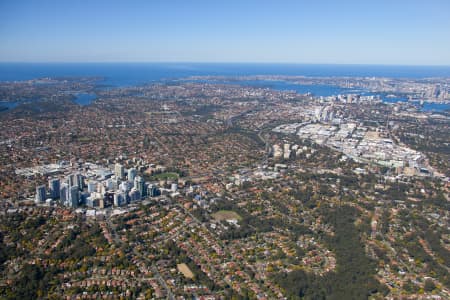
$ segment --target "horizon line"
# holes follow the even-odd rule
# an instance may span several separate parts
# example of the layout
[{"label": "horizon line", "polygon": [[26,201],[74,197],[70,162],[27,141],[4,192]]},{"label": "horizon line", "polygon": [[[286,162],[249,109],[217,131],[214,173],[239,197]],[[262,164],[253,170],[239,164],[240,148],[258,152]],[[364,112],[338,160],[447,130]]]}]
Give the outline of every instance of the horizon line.
[{"label": "horizon line", "polygon": [[191,64],[246,64],[275,65],[324,65],[347,66],[385,66],[408,67],[450,67],[450,64],[401,64],[379,63],[335,63],[313,62],[280,62],[272,61],[274,62],[260,61],[0,61],[0,64],[178,64],[182,63]]}]

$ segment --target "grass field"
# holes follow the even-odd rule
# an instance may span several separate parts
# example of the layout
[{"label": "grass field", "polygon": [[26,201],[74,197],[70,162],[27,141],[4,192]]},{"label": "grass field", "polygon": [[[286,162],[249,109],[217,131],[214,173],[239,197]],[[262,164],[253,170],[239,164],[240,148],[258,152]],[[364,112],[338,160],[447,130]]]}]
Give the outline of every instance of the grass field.
[{"label": "grass field", "polygon": [[239,221],[242,219],[236,212],[227,210],[221,210],[213,214],[212,215],[216,221],[219,221],[232,219],[236,219]]},{"label": "grass field", "polygon": [[156,174],[151,176],[151,180],[165,180],[169,179],[170,180],[174,180],[179,178],[179,175],[177,173],[173,172],[163,172],[165,173]]},{"label": "grass field", "polygon": [[195,276],[194,275],[193,273],[185,263],[180,263],[182,264],[177,264],[177,268],[179,272],[180,272],[187,278],[191,279]]}]

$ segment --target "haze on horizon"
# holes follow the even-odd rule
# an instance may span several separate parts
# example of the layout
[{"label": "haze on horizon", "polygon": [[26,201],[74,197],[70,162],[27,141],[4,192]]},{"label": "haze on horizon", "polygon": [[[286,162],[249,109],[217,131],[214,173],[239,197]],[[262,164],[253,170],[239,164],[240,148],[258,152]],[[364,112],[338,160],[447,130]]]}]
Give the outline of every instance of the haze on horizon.
[{"label": "haze on horizon", "polygon": [[450,65],[450,20],[448,16],[450,1],[446,0],[407,0],[389,1],[385,0],[369,1],[351,0],[343,1],[321,0],[317,1],[291,0],[282,1],[256,0],[240,1],[236,0],[222,1],[192,0],[118,1],[97,0],[87,1],[50,0],[36,1],[17,0],[0,2],[0,62],[249,62],[363,64],[420,65]]}]

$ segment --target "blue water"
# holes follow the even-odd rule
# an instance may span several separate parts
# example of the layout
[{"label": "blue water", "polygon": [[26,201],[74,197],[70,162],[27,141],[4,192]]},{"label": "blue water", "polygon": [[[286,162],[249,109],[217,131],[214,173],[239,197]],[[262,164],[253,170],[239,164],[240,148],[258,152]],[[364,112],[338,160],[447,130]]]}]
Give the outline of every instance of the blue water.
[{"label": "blue water", "polygon": [[[192,76],[240,76],[263,75],[279,75],[323,77],[335,76],[364,77],[417,78],[442,77],[450,77],[450,66],[392,66],[370,65],[328,65],[306,64],[277,64],[233,63],[0,63],[0,81],[19,81],[45,77],[89,77],[93,76],[105,78],[99,83],[111,87],[119,87],[136,85],[165,80],[184,78]],[[293,90],[299,93],[311,93],[318,96],[327,96],[339,94],[355,93],[354,90],[328,85],[297,85],[292,83],[280,81],[244,81],[235,83],[240,84],[273,88],[279,90]],[[77,97],[76,102],[81,105],[89,105],[96,96],[88,93]],[[431,105],[433,109],[441,110],[450,108],[450,105]],[[11,102],[11,108],[18,103]],[[383,98],[386,102],[390,99]],[[396,98],[391,101],[398,101]]]},{"label": "blue water", "polygon": [[[75,95],[75,97],[74,102],[82,106],[88,105],[92,103],[97,97],[95,94],[85,93],[79,93]],[[21,101],[0,101],[0,111],[5,111],[10,110],[15,108],[19,105],[20,105]],[[4,108],[7,108],[7,110],[4,110]]]},{"label": "blue water", "polygon": [[80,93],[75,95],[76,97],[74,101],[76,103],[82,106],[88,105],[98,97],[94,94],[86,93]]},{"label": "blue water", "polygon": [[261,75],[282,75],[315,76],[322,77],[331,76],[370,77],[414,78],[437,77],[450,77],[450,66],[391,66],[369,65],[328,65],[306,64],[279,64],[219,63],[0,63],[0,81],[11,81],[28,80],[43,77],[92,76],[99,76],[105,78],[104,84],[115,86],[135,85],[165,79],[172,79],[193,76],[211,75],[236,76]]},{"label": "blue water", "polygon": [[434,111],[438,112],[448,110],[450,110],[450,106],[449,104],[435,103],[424,103],[422,107],[421,106],[421,110],[426,111]]},{"label": "blue water", "polygon": [[17,107],[18,103],[19,102],[13,102],[7,101],[9,102],[0,102],[0,106],[3,107],[5,107],[9,109],[13,109],[13,108]]},{"label": "blue water", "polygon": [[[418,102],[410,102],[412,103],[419,109],[422,111],[435,112],[442,112],[448,110],[450,110],[450,104],[440,103],[435,103],[425,102],[422,106],[421,104],[420,106]],[[404,98],[399,98],[383,97],[380,99],[382,99],[384,103],[393,103],[404,102],[408,102],[408,99]]]},{"label": "blue water", "polygon": [[[239,81],[239,84],[260,87],[266,87],[281,91],[294,91],[300,94],[312,93],[313,95],[326,97],[335,95],[350,94],[378,95],[374,93],[363,92],[359,90],[330,85],[322,85],[318,84],[314,85],[300,85],[284,81],[250,80],[243,81]],[[436,103],[426,103],[422,107],[418,107],[423,111],[439,111],[450,110],[450,104]],[[388,103],[407,102],[408,98],[388,97],[384,94],[380,94],[382,102]]]},{"label": "blue water", "polygon": [[[18,106],[19,102],[13,102],[9,101],[7,102],[0,102],[0,113],[4,111],[6,111],[13,109]],[[5,109],[6,107],[6,110]]]}]

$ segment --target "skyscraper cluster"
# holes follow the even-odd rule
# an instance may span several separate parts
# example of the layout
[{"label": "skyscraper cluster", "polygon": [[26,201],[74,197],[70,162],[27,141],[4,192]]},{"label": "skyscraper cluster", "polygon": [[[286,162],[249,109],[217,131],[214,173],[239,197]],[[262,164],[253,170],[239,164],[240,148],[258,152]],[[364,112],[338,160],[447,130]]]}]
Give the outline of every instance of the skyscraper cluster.
[{"label": "skyscraper cluster", "polygon": [[114,165],[114,171],[107,174],[101,179],[85,171],[85,174],[77,173],[71,174],[64,178],[51,178],[48,182],[48,191],[44,185],[36,187],[36,193],[35,200],[37,204],[41,204],[45,202],[50,205],[55,201],[64,206],[75,208],[81,205],[85,205],[89,207],[97,207],[102,208],[109,205],[120,206],[139,200],[146,196],[153,197],[159,195],[159,191],[156,186],[147,184],[142,177],[138,175],[137,169],[133,167],[126,170],[122,164],[118,163]]}]

